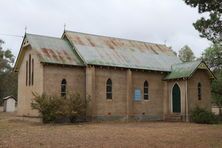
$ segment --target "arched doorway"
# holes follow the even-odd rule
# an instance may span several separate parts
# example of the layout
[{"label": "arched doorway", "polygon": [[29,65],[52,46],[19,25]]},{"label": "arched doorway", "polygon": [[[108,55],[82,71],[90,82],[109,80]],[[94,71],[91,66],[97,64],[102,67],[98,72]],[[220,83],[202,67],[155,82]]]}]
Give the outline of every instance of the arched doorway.
[{"label": "arched doorway", "polygon": [[176,84],[173,86],[172,93],[172,111],[175,113],[180,113],[181,111],[181,97],[180,86],[179,88],[178,84]]}]

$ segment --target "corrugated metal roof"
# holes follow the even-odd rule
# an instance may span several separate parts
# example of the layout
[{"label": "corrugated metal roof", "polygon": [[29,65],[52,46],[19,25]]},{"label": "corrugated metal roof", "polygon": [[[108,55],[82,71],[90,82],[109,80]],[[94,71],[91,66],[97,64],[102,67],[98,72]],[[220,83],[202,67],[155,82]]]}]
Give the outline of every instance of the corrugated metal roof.
[{"label": "corrugated metal roof", "polygon": [[64,35],[72,44],[83,59],[87,64],[107,66],[111,66],[128,68],[145,69],[149,70],[166,71],[171,71],[171,65],[182,62],[175,56],[172,50],[168,48],[164,45],[148,43],[139,41],[129,40],[110,37],[101,36],[81,33],[76,32],[66,31]]},{"label": "corrugated metal roof", "polygon": [[26,34],[26,37],[28,41],[34,50],[36,50],[37,54],[39,57],[41,62],[57,64],[76,65],[83,65],[82,61],[81,60],[78,56],[73,50],[72,48],[67,41],[59,38],[50,37],[37,35],[30,34]]},{"label": "corrugated metal roof", "polygon": [[166,76],[165,80],[176,79],[183,78],[187,78],[191,76],[192,74],[197,68],[201,63],[203,61],[195,61],[191,62],[187,62],[178,64],[172,65],[172,72],[170,74]]}]

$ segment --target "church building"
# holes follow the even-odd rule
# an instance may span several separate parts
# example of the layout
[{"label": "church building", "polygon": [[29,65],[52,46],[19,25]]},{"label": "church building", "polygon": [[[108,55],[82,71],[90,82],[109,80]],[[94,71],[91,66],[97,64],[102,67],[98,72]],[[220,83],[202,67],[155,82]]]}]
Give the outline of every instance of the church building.
[{"label": "church building", "polygon": [[87,116],[94,120],[136,120],[140,121],[147,120],[165,120],[171,117],[176,117],[184,121],[189,121],[189,117],[192,110],[198,106],[211,111],[211,87],[210,89],[211,80],[215,78],[213,74],[204,61],[198,61],[182,63],[172,50],[165,45],[125,39],[68,31],[64,31],[62,37],[60,38],[31,34],[25,34],[17,60],[14,69],[18,74],[18,106],[17,111],[19,116],[40,116],[36,110],[32,110],[31,105],[33,101],[33,92],[40,94],[44,93],[50,95],[64,96],[70,93],[79,93],[85,100],[89,95],[91,99],[88,105],[87,112]]}]

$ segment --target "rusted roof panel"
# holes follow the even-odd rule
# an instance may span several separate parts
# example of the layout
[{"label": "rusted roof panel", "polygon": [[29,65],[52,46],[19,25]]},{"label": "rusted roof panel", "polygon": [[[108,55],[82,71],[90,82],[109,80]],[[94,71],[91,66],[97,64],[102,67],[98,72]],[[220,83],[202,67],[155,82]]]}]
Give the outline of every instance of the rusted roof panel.
[{"label": "rusted roof panel", "polygon": [[171,71],[171,65],[182,62],[175,56],[172,50],[168,48],[164,45],[148,43],[139,41],[129,40],[110,37],[101,36],[81,33],[76,32],[66,31],[64,35],[65,35],[75,48],[87,64],[107,66],[112,66],[128,68],[145,69],[149,70],[166,71]]},{"label": "rusted roof panel", "polygon": [[39,57],[41,62],[57,64],[74,65],[83,65],[82,61],[81,60],[78,56],[72,49],[68,42],[62,39],[58,38],[43,36],[30,34],[26,34],[26,36],[30,44],[35,51],[36,49],[37,54]]}]

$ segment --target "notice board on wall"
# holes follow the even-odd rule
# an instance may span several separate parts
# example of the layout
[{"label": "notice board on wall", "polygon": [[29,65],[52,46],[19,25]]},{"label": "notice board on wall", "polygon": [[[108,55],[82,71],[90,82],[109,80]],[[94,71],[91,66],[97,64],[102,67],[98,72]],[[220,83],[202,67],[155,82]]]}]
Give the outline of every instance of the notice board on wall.
[{"label": "notice board on wall", "polygon": [[136,101],[140,101],[141,99],[141,90],[138,88],[137,87],[134,91],[134,98],[132,98]]}]

